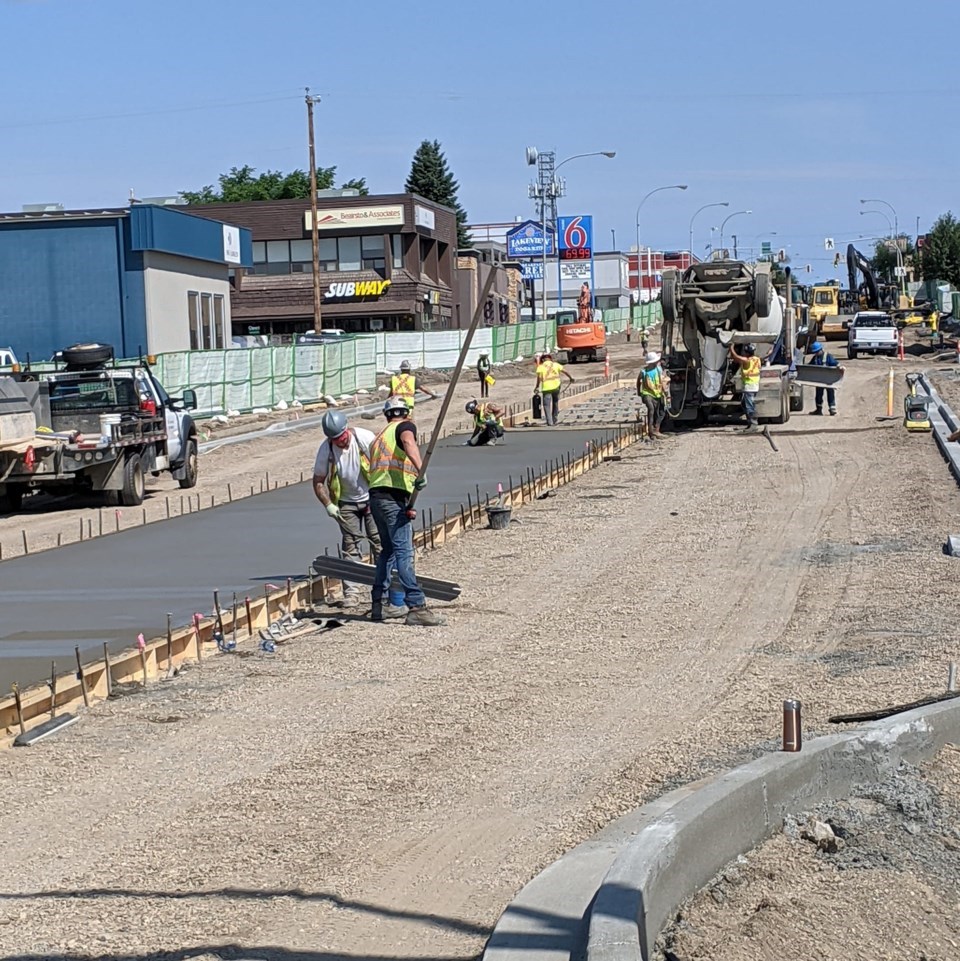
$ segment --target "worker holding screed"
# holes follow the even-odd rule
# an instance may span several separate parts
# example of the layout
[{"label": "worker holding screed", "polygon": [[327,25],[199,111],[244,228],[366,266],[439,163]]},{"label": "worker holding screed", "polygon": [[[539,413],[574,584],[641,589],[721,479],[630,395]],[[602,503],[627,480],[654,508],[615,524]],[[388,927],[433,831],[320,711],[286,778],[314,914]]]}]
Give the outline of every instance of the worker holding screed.
[{"label": "worker holding screed", "polygon": [[[443,618],[427,608],[425,595],[416,577],[412,519],[415,513],[410,507],[411,494],[425,487],[428,479],[420,474],[423,462],[417,439],[417,431],[404,398],[389,397],[382,408],[387,424],[371,445],[368,479],[371,509],[380,535],[382,549],[377,562],[372,598],[373,602],[371,618],[376,621],[405,616],[405,624],[413,626],[440,626],[445,623]],[[391,572],[395,568],[406,599],[403,606],[383,605],[383,598],[389,591]]]},{"label": "worker holding screed", "polygon": [[[376,562],[381,552],[381,542],[371,510],[367,477],[371,447],[376,438],[373,432],[360,428],[349,428],[344,412],[330,410],[324,414],[321,424],[325,438],[318,451],[314,467],[313,488],[316,496],[331,518],[337,521],[341,531],[341,549],[344,556],[362,561],[360,543],[365,537],[370,540],[372,561]],[[343,608],[357,607],[360,602],[360,585],[343,582]]]}]

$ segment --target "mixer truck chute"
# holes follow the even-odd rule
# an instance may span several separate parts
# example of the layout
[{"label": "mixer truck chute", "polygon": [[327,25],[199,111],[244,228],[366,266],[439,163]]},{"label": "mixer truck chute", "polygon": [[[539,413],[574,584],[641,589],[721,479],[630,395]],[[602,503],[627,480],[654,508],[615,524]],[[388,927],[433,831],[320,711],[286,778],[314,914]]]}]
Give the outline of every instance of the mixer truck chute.
[{"label": "mixer truck chute", "polygon": [[791,404],[790,366],[766,363],[784,332],[784,310],[772,286],[769,264],[748,265],[739,261],[724,260],[694,264],[681,273],[675,269],[664,269],[662,287],[664,366],[670,377],[668,420],[675,425],[705,424],[710,417],[738,415],[741,404],[740,366],[729,360],[729,345],[755,344],[757,356],[764,362],[756,407],[761,422],[784,423],[789,419]]}]

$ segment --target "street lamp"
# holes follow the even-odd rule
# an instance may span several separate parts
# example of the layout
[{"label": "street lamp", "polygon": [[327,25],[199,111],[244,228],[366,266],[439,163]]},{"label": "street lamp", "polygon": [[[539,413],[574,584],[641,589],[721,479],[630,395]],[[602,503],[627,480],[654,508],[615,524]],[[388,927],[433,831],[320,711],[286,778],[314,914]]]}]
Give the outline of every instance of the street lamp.
[{"label": "street lamp", "polygon": [[693,253],[693,226],[695,217],[703,210],[713,207],[728,207],[730,202],[716,202],[706,204],[697,209],[691,217],[689,225],[689,238],[688,247],[692,259]]},{"label": "street lamp", "polygon": [[895,241],[899,236],[897,212],[893,206],[888,201],[877,199],[861,199],[859,204],[863,205],[869,203],[880,203],[890,208],[894,216],[893,226],[892,226]]},{"label": "street lamp", "polygon": [[871,214],[876,214],[882,216],[887,222],[888,226],[893,233],[893,243],[896,254],[897,264],[897,271],[899,275],[900,283],[901,293],[906,294],[905,278],[905,272],[903,267],[902,252],[899,243],[895,222],[891,222],[890,218],[882,211],[872,209],[860,211],[860,215]]},{"label": "street lamp", "polygon": [[[636,238],[638,265],[637,277],[638,283],[638,297],[642,295],[641,270],[640,235],[640,222],[639,220],[640,210],[648,198],[657,192],[674,189],[686,190],[689,185],[683,184],[669,185],[657,187],[650,191],[643,197],[638,205],[636,212]],[[650,246],[648,244],[648,269],[652,278]],[[651,300],[652,298],[652,283],[651,285]]]},{"label": "street lamp", "polygon": [[748,215],[752,214],[752,210],[745,210],[737,211],[729,215],[722,221],[719,229],[720,231],[720,244],[719,244],[721,252],[724,250],[723,242],[723,234],[726,223],[731,219],[739,215]]}]

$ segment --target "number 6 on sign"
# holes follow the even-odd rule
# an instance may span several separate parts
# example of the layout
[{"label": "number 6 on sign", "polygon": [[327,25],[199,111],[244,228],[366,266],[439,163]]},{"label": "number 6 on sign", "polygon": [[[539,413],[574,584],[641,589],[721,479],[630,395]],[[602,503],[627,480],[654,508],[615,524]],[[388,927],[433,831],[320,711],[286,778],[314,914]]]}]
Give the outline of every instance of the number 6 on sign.
[{"label": "number 6 on sign", "polygon": [[589,258],[589,252],[592,248],[592,216],[581,215],[579,216],[558,218],[559,245],[561,250],[586,250]]}]

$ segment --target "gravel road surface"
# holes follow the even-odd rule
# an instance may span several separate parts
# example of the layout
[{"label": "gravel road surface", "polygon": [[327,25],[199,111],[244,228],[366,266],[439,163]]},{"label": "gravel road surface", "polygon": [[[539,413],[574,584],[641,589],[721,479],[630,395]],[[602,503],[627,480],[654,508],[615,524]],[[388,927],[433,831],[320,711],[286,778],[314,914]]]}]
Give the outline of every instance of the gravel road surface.
[{"label": "gravel road surface", "polygon": [[0,910],[0,938],[10,957],[103,959],[259,958],[283,961],[475,958],[503,906],[536,871],[612,818],[675,785],[776,746],[783,697],[802,698],[808,734],[826,731],[828,714],[906,701],[944,688],[947,661],[957,658],[956,561],[940,553],[960,503],[931,438],[876,419],[884,410],[887,363],[851,363],[837,418],[798,416],[776,431],[779,454],[762,438],[715,427],[639,446],[523,512],[507,532],[475,531],[420,561],[424,573],[457,578],[465,588],[444,629],[420,630],[359,622],[284,646],[278,654],[214,659],[142,694],[97,705],[73,728],[34,749],[0,754],[4,791],[0,833],[6,871]]}]

